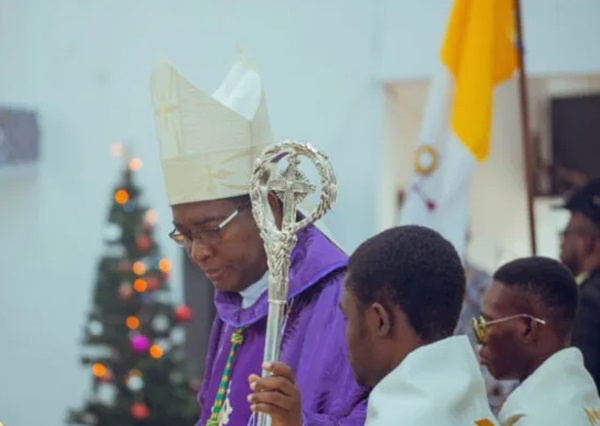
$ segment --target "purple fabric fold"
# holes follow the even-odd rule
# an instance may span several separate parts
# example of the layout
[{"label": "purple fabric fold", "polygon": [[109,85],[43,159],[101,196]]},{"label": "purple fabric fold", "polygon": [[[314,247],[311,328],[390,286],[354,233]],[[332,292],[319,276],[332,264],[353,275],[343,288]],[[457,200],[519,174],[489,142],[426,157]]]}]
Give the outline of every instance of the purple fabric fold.
[{"label": "purple fabric fold", "polygon": [[[347,260],[347,256],[321,233],[315,226],[309,226],[298,233],[298,243],[291,256],[289,295],[290,312],[287,318],[282,339],[280,359],[293,369],[301,392],[304,417],[308,426],[325,425],[363,426],[366,414],[366,403],[369,390],[356,384],[349,364],[345,336],[345,322],[339,308],[339,302]],[[204,426],[208,419],[230,349],[230,338],[236,327],[245,326],[244,341],[234,360],[226,402],[223,408],[225,425],[243,426],[248,424],[251,413],[246,399],[250,391],[247,380],[249,375],[261,373],[268,306],[267,295],[263,294],[255,304],[247,309],[241,309],[241,298],[238,294],[217,292],[214,299],[218,317],[214,321],[210,339],[204,380],[198,396],[202,414],[197,425]]]}]

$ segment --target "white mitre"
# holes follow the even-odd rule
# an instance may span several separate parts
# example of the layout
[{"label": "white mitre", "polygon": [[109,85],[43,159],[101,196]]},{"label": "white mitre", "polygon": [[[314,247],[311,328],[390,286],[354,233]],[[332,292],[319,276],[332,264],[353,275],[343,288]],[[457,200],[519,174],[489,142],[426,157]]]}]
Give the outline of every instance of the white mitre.
[{"label": "white mitre", "polygon": [[266,104],[260,75],[249,59],[240,51],[221,86],[211,95],[198,89],[169,64],[163,63],[156,66],[151,77],[151,87],[164,176],[168,199],[170,205],[227,198],[247,194],[255,160],[272,140]]}]

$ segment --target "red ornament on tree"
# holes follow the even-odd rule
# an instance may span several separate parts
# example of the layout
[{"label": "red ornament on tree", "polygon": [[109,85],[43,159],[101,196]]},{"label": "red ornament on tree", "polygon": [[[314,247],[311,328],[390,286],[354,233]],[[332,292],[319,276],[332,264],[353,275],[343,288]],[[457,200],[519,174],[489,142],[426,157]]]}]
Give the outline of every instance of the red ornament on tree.
[{"label": "red ornament on tree", "polygon": [[148,417],[149,415],[149,410],[145,403],[136,403],[132,405],[131,410],[132,417],[137,420],[142,420]]},{"label": "red ornament on tree", "polygon": [[152,241],[147,236],[143,235],[137,239],[137,245],[138,249],[142,252],[146,252],[151,247],[152,243]]},{"label": "red ornament on tree", "polygon": [[132,286],[128,283],[124,283],[119,286],[118,291],[118,296],[120,300],[125,301],[129,300],[132,296],[134,291]]},{"label": "red ornament on tree", "polygon": [[149,291],[155,291],[159,289],[160,285],[160,280],[155,276],[151,276],[146,279]]},{"label": "red ornament on tree", "polygon": [[186,305],[179,305],[175,310],[175,319],[179,322],[188,322],[191,318],[192,312],[190,308]]},{"label": "red ornament on tree", "polygon": [[131,263],[130,261],[125,259],[120,262],[119,261],[118,270],[119,272],[124,273],[130,271],[131,267]]},{"label": "red ornament on tree", "polygon": [[98,378],[100,382],[109,383],[107,382],[112,382],[114,379],[114,374],[109,370],[107,370],[105,374],[102,376]]}]

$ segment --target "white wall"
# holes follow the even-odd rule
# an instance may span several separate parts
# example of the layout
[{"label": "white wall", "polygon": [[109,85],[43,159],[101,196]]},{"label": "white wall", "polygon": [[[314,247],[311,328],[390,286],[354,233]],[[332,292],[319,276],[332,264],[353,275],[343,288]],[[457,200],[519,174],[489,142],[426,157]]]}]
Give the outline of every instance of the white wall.
[{"label": "white wall", "polygon": [[110,191],[118,176],[120,164],[108,154],[112,141],[130,142],[145,164],[138,180],[150,205],[160,209],[162,246],[172,258],[177,253],[165,237],[170,219],[159,168],[148,83],[151,67],[159,57],[167,57],[202,88],[215,89],[229,66],[236,45],[247,47],[263,71],[274,135],[309,140],[329,154],[339,177],[340,197],[337,209],[326,221],[341,243],[350,248],[374,232],[374,206],[380,110],[379,91],[371,80],[371,32],[373,20],[370,0],[282,2],[269,0],[250,1],[148,0],[0,0],[0,104],[25,106],[37,110],[41,121],[43,156],[36,176],[0,176],[0,415],[0,420],[9,426],[26,426],[41,423],[50,426],[62,425],[67,407],[81,404],[89,388],[89,375],[79,365],[84,314],[90,307],[96,264],[102,249],[101,234],[110,200]]},{"label": "white wall", "polygon": [[[526,51],[527,70],[532,75],[580,73],[594,73],[600,70],[600,49],[597,44],[600,37],[597,18],[600,14],[600,3],[596,0],[521,0]],[[437,60],[441,39],[445,30],[448,12],[452,3],[448,0],[380,0],[379,15],[382,24],[377,33],[378,43],[378,55],[377,74],[380,79],[386,81],[393,81],[422,78],[431,75]]]},{"label": "white wall", "polygon": [[[117,178],[119,163],[107,154],[112,141],[128,141],[146,164],[139,177],[149,204],[160,210],[162,246],[172,258],[177,253],[164,237],[170,218],[160,174],[148,89],[148,76],[155,60],[166,56],[203,89],[216,88],[238,43],[251,50],[263,72],[275,136],[310,140],[330,155],[339,178],[340,199],[326,221],[338,239],[349,251],[378,228],[376,209],[380,194],[390,189],[381,187],[382,82],[426,77],[432,73],[449,1],[445,0],[345,0],[286,2],[271,0],[236,1],[232,0],[0,0],[0,102],[4,105],[22,105],[40,112],[43,153],[37,176],[0,177],[0,385],[0,420],[9,426],[34,425],[42,421],[49,426],[62,425],[66,407],[80,404],[89,388],[89,376],[78,364],[84,314],[90,306],[96,263],[102,251],[101,233],[109,204],[110,190]],[[593,0],[526,0],[528,36],[535,51],[537,72],[550,72],[566,67],[577,73],[598,67],[597,32],[592,20],[598,15],[598,3]]]}]

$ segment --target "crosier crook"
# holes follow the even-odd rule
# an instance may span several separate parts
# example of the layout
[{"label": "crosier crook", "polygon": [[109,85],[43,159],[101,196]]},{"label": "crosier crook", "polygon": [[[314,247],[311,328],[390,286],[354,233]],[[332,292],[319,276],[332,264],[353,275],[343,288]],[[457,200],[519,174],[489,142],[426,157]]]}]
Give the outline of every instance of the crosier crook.
[{"label": "crosier crook", "polygon": [[[273,362],[278,360],[281,341],[285,306],[287,302],[289,279],[289,271],[291,254],[297,242],[298,231],[321,218],[334,204],[337,193],[336,179],[328,157],[308,144],[287,140],[266,148],[256,162],[250,183],[250,194],[253,215],[264,243],[269,271],[268,294],[269,307],[265,340],[264,362]],[[298,169],[300,162],[298,156],[304,156],[312,160],[319,175],[321,188],[320,204],[307,216],[296,222],[296,211],[301,201],[309,194],[315,192],[316,188]],[[268,192],[275,192],[283,204],[283,215],[281,229],[278,229],[268,203]],[[258,413],[257,426],[271,426],[271,418],[263,413]],[[283,174],[278,173],[278,162],[285,158],[289,161]],[[263,377],[270,373],[263,371]]]}]

